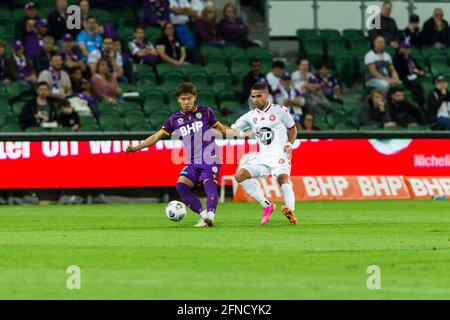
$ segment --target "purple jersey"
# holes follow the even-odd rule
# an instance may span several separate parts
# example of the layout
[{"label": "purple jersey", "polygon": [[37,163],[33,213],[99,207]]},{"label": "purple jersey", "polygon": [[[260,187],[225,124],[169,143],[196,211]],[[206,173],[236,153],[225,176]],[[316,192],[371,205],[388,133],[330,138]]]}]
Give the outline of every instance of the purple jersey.
[{"label": "purple jersey", "polygon": [[191,113],[185,113],[178,111],[170,116],[162,128],[162,132],[167,135],[174,134],[174,137],[182,139],[184,147],[188,155],[188,164],[210,164],[219,163],[220,161],[218,150],[213,133],[212,128],[216,127],[219,123],[215,116],[213,111],[208,106],[197,106]]}]

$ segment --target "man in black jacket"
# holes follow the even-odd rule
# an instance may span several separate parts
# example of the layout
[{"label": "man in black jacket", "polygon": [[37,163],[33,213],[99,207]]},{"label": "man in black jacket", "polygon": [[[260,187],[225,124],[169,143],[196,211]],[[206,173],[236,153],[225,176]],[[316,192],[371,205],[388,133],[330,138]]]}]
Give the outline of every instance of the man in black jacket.
[{"label": "man in black jacket", "polygon": [[450,30],[447,20],[443,19],[444,13],[442,9],[436,8],[433,13],[433,16],[424,23],[423,30],[424,35],[425,45],[438,47],[439,48],[446,48],[449,46],[450,36]]},{"label": "man in black jacket", "polygon": [[380,19],[380,29],[374,29],[370,30],[369,34],[372,42],[377,36],[382,36],[386,39],[386,44],[393,48],[397,49],[399,46],[399,32],[395,20],[391,17],[392,7],[392,1],[386,0],[383,3],[382,10],[380,16],[376,17]]},{"label": "man in black jacket", "polygon": [[420,110],[415,106],[404,98],[404,94],[403,89],[398,87],[394,87],[389,90],[387,99],[388,104],[388,108],[390,115],[391,120],[395,122],[398,126],[406,127],[413,126],[419,124],[424,124],[424,118]]},{"label": "man in black jacket", "polygon": [[20,114],[19,119],[22,129],[27,129],[25,128],[40,126],[44,123],[48,122],[52,122],[55,120],[56,112],[55,108],[47,98],[49,91],[49,85],[45,82],[39,82],[36,86],[36,91],[37,95],[35,99],[28,101],[23,108]]},{"label": "man in black jacket", "polygon": [[411,55],[411,45],[409,41],[406,40],[401,42],[400,48],[394,57],[393,62],[395,68],[400,78],[405,86],[412,91],[413,98],[423,109],[425,102],[425,95],[422,83],[420,77],[424,75],[425,73],[421,66],[417,62]]},{"label": "man in black jacket", "polygon": [[[266,77],[261,71],[262,64],[260,60],[255,58],[250,62],[251,69],[247,75],[242,79],[242,102],[247,102],[249,98],[250,94],[251,88],[255,83],[259,82],[263,82],[267,84],[268,84]],[[271,90],[270,87],[269,85],[269,90]]]},{"label": "man in black jacket", "polygon": [[434,129],[443,130],[450,130],[450,93],[447,88],[447,83],[446,78],[442,75],[438,75],[434,80],[435,86],[435,90],[429,93],[427,100],[427,122],[432,125]]}]

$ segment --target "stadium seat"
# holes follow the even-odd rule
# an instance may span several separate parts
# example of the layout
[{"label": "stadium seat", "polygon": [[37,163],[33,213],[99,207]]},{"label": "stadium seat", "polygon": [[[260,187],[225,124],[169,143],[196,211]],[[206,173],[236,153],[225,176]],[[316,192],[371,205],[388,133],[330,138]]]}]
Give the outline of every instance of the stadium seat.
[{"label": "stadium seat", "polygon": [[228,68],[223,64],[209,64],[205,66],[205,72],[211,80],[211,77],[215,74],[219,72],[228,72]]},{"label": "stadium seat", "polygon": [[169,107],[163,102],[157,102],[149,100],[144,103],[143,110],[145,115],[148,116],[149,116],[156,111],[167,110],[169,110]]},{"label": "stadium seat", "polygon": [[138,113],[134,114],[130,113],[131,114],[126,114],[124,120],[125,126],[129,129],[130,129],[134,126],[140,124],[146,124],[147,122],[146,118],[145,118],[144,114],[140,114]]},{"label": "stadium seat", "polygon": [[26,83],[22,82],[14,82],[7,85],[7,89],[8,97],[11,98],[22,95],[25,92],[29,90],[31,90],[31,86]]},{"label": "stadium seat", "polygon": [[443,55],[442,49],[441,51],[440,49],[433,47],[422,47],[421,50],[423,56],[425,57],[429,57],[439,55]]},{"label": "stadium seat", "polygon": [[214,93],[210,92],[199,92],[197,95],[197,104],[202,105],[213,106],[216,104],[215,101],[215,97]]},{"label": "stadium seat", "polygon": [[342,32],[343,36],[347,39],[347,43],[350,44],[350,39],[355,38],[364,38],[364,34],[362,30],[360,29],[344,29]]},{"label": "stadium seat", "polygon": [[200,49],[201,54],[205,59],[210,55],[223,55],[223,53],[222,49],[216,47],[210,46],[202,46]]},{"label": "stadium seat", "polygon": [[193,83],[198,87],[199,86],[207,86],[208,84],[208,77],[206,73],[202,71],[197,71],[195,72],[190,73],[192,74],[187,75],[187,80]]},{"label": "stadium seat", "polygon": [[229,57],[229,63],[230,67],[238,65],[248,66],[250,62],[248,56],[243,54],[234,54]]},{"label": "stadium seat", "polygon": [[242,103],[236,101],[230,100],[225,100],[220,102],[220,109],[234,113],[235,113],[240,109],[242,108]]},{"label": "stadium seat", "polygon": [[333,58],[334,69],[336,73],[336,77],[337,77],[340,83],[345,84],[346,87],[349,88],[354,84],[355,77],[354,66],[354,60],[351,54],[341,54],[337,55]]},{"label": "stadium seat", "polygon": [[18,124],[18,119],[12,112],[8,112],[6,113],[0,113],[0,127],[7,124]]},{"label": "stadium seat", "polygon": [[316,36],[314,37],[308,37],[303,40],[304,46],[304,51],[311,63],[316,67],[318,67],[322,59],[324,53],[323,51],[322,44],[322,40],[320,37]]},{"label": "stadium seat", "polygon": [[70,127],[60,127],[62,128],[57,127],[59,128],[54,128],[50,129],[50,132],[59,133],[71,133],[72,131]]},{"label": "stadium seat", "polygon": [[136,88],[134,84],[121,82],[120,84],[119,82],[119,86],[122,92],[123,93],[132,92],[136,92]]},{"label": "stadium seat", "polygon": [[26,103],[27,102],[21,101],[14,103],[11,108],[12,111],[15,116],[19,116],[23,108]]},{"label": "stadium seat", "polygon": [[179,70],[180,69],[176,66],[168,63],[161,63],[156,66],[158,77],[162,77],[165,73],[172,72],[178,72]]},{"label": "stadium seat", "polygon": [[119,116],[115,115],[111,115],[105,114],[107,115],[102,115],[99,120],[99,123],[102,128],[106,131],[105,129],[106,127],[110,127],[113,125],[118,124],[122,124],[122,118]]},{"label": "stadium seat", "polygon": [[132,126],[130,131],[135,132],[151,132],[156,131],[154,127],[147,123],[140,123]]},{"label": "stadium seat", "polygon": [[23,131],[20,126],[19,124],[8,123],[8,124],[3,125],[0,130],[0,131],[5,133],[14,132],[21,132]]},{"label": "stadium seat", "polygon": [[328,55],[331,57],[341,54],[350,54],[350,50],[346,47],[346,43],[345,38],[341,37],[330,37],[325,40],[325,43],[327,50]]},{"label": "stadium seat", "polygon": [[96,17],[98,23],[101,24],[112,23],[113,21],[112,17],[109,11],[100,9],[90,9],[89,14],[94,17]]},{"label": "stadium seat", "polygon": [[146,39],[151,42],[155,45],[157,40],[162,34],[162,29],[157,27],[147,27],[144,29],[145,37]]},{"label": "stadium seat", "polygon": [[157,111],[151,114],[153,115],[150,118],[150,123],[153,127],[158,128],[159,128],[163,125],[170,115],[170,112],[166,111]]},{"label": "stadium seat", "polygon": [[189,79],[189,75],[195,72],[204,72],[203,69],[204,68],[200,65],[194,64],[185,64],[187,65],[182,65],[180,70],[184,76],[184,77],[187,81]]},{"label": "stadium seat", "polygon": [[344,112],[340,111],[330,114],[327,115],[326,118],[328,125],[332,128],[336,127],[339,124],[347,124],[347,116]]},{"label": "stadium seat", "polygon": [[406,128],[404,127],[399,126],[396,126],[392,127],[386,127],[382,129],[385,131],[406,131]]},{"label": "stadium seat", "polygon": [[217,99],[220,106],[220,104],[223,100],[224,101],[236,100],[237,96],[235,91],[231,89],[225,89],[217,93]]},{"label": "stadium seat", "polygon": [[381,130],[379,126],[377,125],[360,125],[358,129],[358,131],[377,131]]},{"label": "stadium seat", "polygon": [[226,64],[226,57],[222,54],[211,54],[204,58],[206,59],[205,60],[206,64]]},{"label": "stadium seat", "polygon": [[179,83],[178,81],[174,82],[173,81],[169,81],[164,83],[159,87],[161,91],[164,95],[165,97],[165,101],[168,102],[168,97],[171,95],[175,95],[176,88],[178,87]]},{"label": "stadium seat", "polygon": [[95,117],[91,116],[81,116],[80,119],[80,124],[82,125],[86,125],[97,124],[97,119]]},{"label": "stadium seat", "polygon": [[102,130],[100,126],[96,124],[88,124],[84,125],[81,125],[78,131],[79,132],[101,132]]},{"label": "stadium seat", "polygon": [[334,131],[353,131],[357,129],[351,124],[345,123],[337,123],[333,128]]},{"label": "stadium seat", "polygon": [[29,127],[28,129],[27,127],[25,131],[29,133],[41,133],[48,132],[50,131],[46,128],[38,127]]},{"label": "stadium seat", "polygon": [[113,112],[118,114],[117,106],[114,105],[110,103],[105,101],[101,101],[98,105],[98,109],[101,114],[107,113],[111,112],[112,114]]},{"label": "stadium seat", "polygon": [[248,47],[246,51],[248,56],[250,60],[255,58],[263,56],[273,58],[273,57],[271,53],[267,48],[261,47]]},{"label": "stadium seat", "polygon": [[117,109],[122,115],[131,111],[141,111],[141,109],[140,105],[134,102],[124,101],[118,102]]},{"label": "stadium seat", "polygon": [[230,73],[226,72],[218,72],[214,74],[213,73],[211,81],[212,81],[213,86],[215,84],[221,83],[222,84],[228,85],[228,86],[232,84],[232,79]]},{"label": "stadium seat", "polygon": [[305,51],[304,46],[304,39],[308,38],[309,37],[318,37],[319,35],[316,29],[298,29],[296,32],[299,44],[299,52],[303,52]]},{"label": "stadium seat", "polygon": [[235,55],[247,55],[247,51],[245,49],[238,47],[232,46],[228,46],[230,47],[225,47],[223,50],[223,54],[228,58]]},{"label": "stadium seat", "polygon": [[447,58],[442,55],[434,55],[432,56],[427,58],[430,69],[431,72],[433,76],[437,76],[439,74],[450,74],[450,68],[447,64]]},{"label": "stadium seat", "polygon": [[162,83],[169,82],[175,82],[179,83],[183,82],[184,78],[182,73],[179,71],[169,71],[171,72],[167,72],[162,75]]},{"label": "stadium seat", "polygon": [[150,101],[157,103],[163,104],[164,102],[164,95],[159,88],[160,87],[150,86],[143,86],[138,88],[140,93],[140,94],[145,101],[145,102]]},{"label": "stadium seat", "polygon": [[102,126],[103,131],[110,132],[126,132],[127,130],[125,126],[122,122],[118,123],[110,123],[103,125]]},{"label": "stadium seat", "polygon": [[429,127],[421,125],[413,125],[415,126],[411,126],[406,129],[409,131],[429,131],[430,129]]},{"label": "stadium seat", "polygon": [[335,29],[321,29],[320,32],[320,37],[324,40],[326,41],[327,39],[339,37],[339,38],[343,38],[345,42],[345,40],[341,34],[339,30]]}]

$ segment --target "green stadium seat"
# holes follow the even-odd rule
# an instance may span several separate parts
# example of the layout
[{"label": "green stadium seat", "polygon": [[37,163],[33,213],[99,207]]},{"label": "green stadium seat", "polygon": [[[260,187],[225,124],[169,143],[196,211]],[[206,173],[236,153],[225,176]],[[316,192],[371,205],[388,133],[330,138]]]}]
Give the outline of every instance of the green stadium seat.
[{"label": "green stadium seat", "polygon": [[223,53],[222,49],[216,47],[210,46],[202,46],[200,49],[201,54],[205,59],[210,55],[214,55],[218,54],[219,55],[223,55]]},{"label": "green stadium seat", "polygon": [[162,77],[165,73],[172,72],[178,72],[179,70],[180,69],[176,66],[168,63],[161,63],[156,66],[157,73],[159,77]]},{"label": "green stadium seat", "polygon": [[211,54],[205,57],[205,62],[208,64],[226,64],[226,57],[222,54]]},{"label": "green stadium seat", "polygon": [[135,92],[136,90],[136,88],[134,84],[126,83],[119,83],[119,86],[122,92],[122,93],[131,92]]},{"label": "green stadium seat", "polygon": [[79,132],[101,132],[102,130],[100,126],[96,124],[88,124],[84,125],[81,125],[78,131]]},{"label": "green stadium seat", "polygon": [[201,65],[195,64],[184,64],[186,65],[182,65],[180,69],[186,80],[188,80],[190,74],[199,72],[203,72],[203,68]]},{"label": "green stadium seat", "polygon": [[318,67],[321,61],[324,54],[322,46],[322,40],[321,38],[316,36],[317,37],[309,37],[303,40],[304,46],[304,51],[310,61],[314,66]]},{"label": "green stadium seat", "polygon": [[347,123],[346,123],[337,123],[333,128],[333,130],[338,131],[353,131],[357,129],[352,125]]},{"label": "green stadium seat", "polygon": [[144,103],[143,110],[145,115],[150,116],[153,112],[158,111],[165,110],[169,110],[169,107],[163,102],[157,102],[149,100]]},{"label": "green stadium seat", "polygon": [[350,44],[350,39],[355,38],[364,38],[364,34],[362,30],[360,29],[343,29],[342,33],[344,37],[348,40],[348,44]]},{"label": "green stadium seat", "polygon": [[59,128],[54,128],[50,129],[50,132],[59,133],[71,133],[72,131],[70,127],[60,127],[62,128],[57,127]]},{"label": "green stadium seat", "polygon": [[406,128],[404,127],[399,126],[396,126],[392,127],[386,127],[382,129],[385,131],[406,131]]},{"label": "green stadium seat", "polygon": [[413,125],[415,126],[410,126],[406,129],[409,131],[429,131],[430,129],[429,127],[421,125]]},{"label": "green stadium seat", "polygon": [[0,131],[5,133],[14,132],[21,132],[23,131],[19,124],[8,123],[8,124],[3,125],[0,130]]},{"label": "green stadium seat", "polygon": [[443,55],[442,49],[441,51],[440,49],[433,47],[422,47],[421,50],[423,56],[425,57],[429,57],[439,55]]},{"label": "green stadium seat", "polygon": [[157,27],[147,27],[144,29],[145,37],[145,38],[155,44],[155,40],[159,38],[162,34],[162,29],[161,29]]},{"label": "green stadium seat", "polygon": [[0,128],[2,125],[9,124],[18,124],[18,119],[12,112],[9,112],[5,113],[0,113]]},{"label": "green stadium seat", "polygon": [[228,68],[223,64],[209,64],[205,66],[205,71],[209,78],[211,79],[211,77],[215,74],[219,72],[228,72]]},{"label": "green stadium seat", "polygon": [[122,119],[120,116],[114,115],[110,114],[112,115],[105,114],[107,115],[101,115],[99,122],[100,126],[104,129],[109,126],[116,124],[122,124]]},{"label": "green stadium seat", "polygon": [[432,75],[435,76],[439,74],[450,74],[450,66],[447,65],[447,58],[442,55],[433,55],[435,56],[428,57],[428,62]]},{"label": "green stadium seat", "polygon": [[97,124],[97,119],[95,117],[91,116],[80,116],[80,124],[83,125]]},{"label": "green stadium seat", "polygon": [[122,122],[119,123],[110,123],[103,125],[102,124],[103,131],[110,132],[125,132],[128,130]]},{"label": "green stadium seat", "polygon": [[235,55],[243,55],[247,56],[247,52],[245,49],[238,47],[232,46],[228,46],[230,47],[225,47],[223,50],[223,54],[228,58]]},{"label": "green stadium seat", "polygon": [[298,29],[296,32],[299,44],[299,52],[303,52],[305,51],[304,46],[304,39],[308,38],[309,37],[318,37],[319,35],[317,30],[313,29]]},{"label": "green stadium seat", "polygon": [[130,131],[135,132],[151,132],[156,131],[154,127],[151,125],[147,123],[138,123],[140,124],[136,124],[131,127]]},{"label": "green stadium seat", "polygon": [[358,131],[379,131],[381,130],[379,126],[375,125],[360,125],[358,129]]},{"label": "green stadium seat", "polygon": [[344,112],[338,111],[337,112],[330,114],[327,115],[326,118],[328,125],[332,128],[336,127],[339,124],[345,124],[348,122],[348,118],[346,114]]},{"label": "green stadium seat", "polygon": [[122,115],[131,111],[141,111],[141,109],[140,105],[134,102],[124,101],[118,102],[117,109],[121,115],[122,113]]},{"label": "green stadium seat", "polygon": [[170,112],[166,111],[156,111],[151,115],[150,120],[150,124],[155,128],[161,128],[161,127],[166,121],[170,115]]},{"label": "green stadium seat", "polygon": [[220,102],[220,109],[234,113],[236,113],[239,109],[243,108],[242,103],[236,101],[230,100],[225,100]]},{"label": "green stadium seat", "polygon": [[231,85],[232,83],[232,78],[229,72],[218,72],[212,75],[212,77],[211,82],[212,80],[213,85],[215,84],[222,83],[220,84]]},{"label": "green stadium seat", "polygon": [[215,96],[213,92],[209,92],[205,91],[206,92],[198,92],[197,97],[197,104],[202,105],[213,106],[216,104],[215,101]]},{"label": "green stadium seat", "polygon": [[179,83],[183,82],[184,78],[182,73],[178,71],[172,71],[170,72],[164,73],[162,76],[162,83],[169,82],[175,82]]},{"label": "green stadium seat", "polygon": [[112,112],[118,113],[117,107],[114,105],[110,103],[105,101],[101,101],[98,105],[98,109],[101,114],[105,113]]},{"label": "green stadium seat", "polygon": [[[335,37],[343,38],[339,30],[335,29],[321,29],[320,32],[320,37],[325,40],[329,39],[330,38],[337,38]],[[344,40],[345,42],[345,39]]]},{"label": "green stadium seat", "polygon": [[46,128],[38,127],[29,127],[28,129],[27,127],[25,131],[29,133],[41,133],[48,132],[50,131]]},{"label": "green stadium seat", "polygon": [[8,97],[11,98],[22,95],[25,92],[29,90],[31,90],[31,86],[25,83],[21,82],[15,82],[7,85],[7,89]]},{"label": "green stadium seat", "polygon": [[207,86],[208,84],[208,77],[206,73],[202,71],[199,71],[195,72],[190,73],[192,74],[187,75],[187,80],[195,84],[197,87],[201,85],[202,86]]},{"label": "green stadium seat", "polygon": [[23,108],[26,103],[27,102],[21,101],[14,103],[11,108],[12,111],[15,116],[19,116]]},{"label": "green stadium seat", "polygon": [[333,60],[335,73],[340,83],[345,84],[346,87],[350,88],[354,84],[355,78],[354,73],[355,75],[354,68],[354,61],[353,57],[349,54],[342,54],[335,56]]},{"label": "green stadium seat", "polygon": [[270,57],[272,60],[273,56],[269,50],[269,49],[262,47],[250,47],[246,49],[247,53],[247,54],[250,60],[263,56]]},{"label": "green stadium seat", "polygon": [[134,126],[140,124],[145,124],[148,122],[143,114],[126,114],[124,120],[125,126],[129,129],[130,129]]},{"label": "green stadium seat", "polygon": [[341,54],[350,54],[350,50],[346,47],[346,43],[345,38],[341,37],[330,37],[325,40],[326,48],[327,46],[327,51],[329,56],[335,56]]},{"label": "green stadium seat", "polygon": [[237,96],[235,91],[230,89],[225,89],[217,93],[217,99],[219,103],[219,104],[223,101],[236,100]]},{"label": "green stadium seat", "polygon": [[177,88],[179,84],[178,80],[177,82],[168,81],[160,85],[160,89],[162,93],[163,93],[165,97],[165,101],[168,101],[168,97],[171,95],[175,95],[176,88]]},{"label": "green stadium seat", "polygon": [[100,24],[113,23],[113,20],[111,15],[109,11],[100,9],[90,9],[89,15],[96,17],[98,23]]},{"label": "green stadium seat", "polygon": [[247,55],[239,54],[234,54],[229,57],[229,63],[231,67],[234,66],[239,65],[248,66],[250,62],[248,57]]}]

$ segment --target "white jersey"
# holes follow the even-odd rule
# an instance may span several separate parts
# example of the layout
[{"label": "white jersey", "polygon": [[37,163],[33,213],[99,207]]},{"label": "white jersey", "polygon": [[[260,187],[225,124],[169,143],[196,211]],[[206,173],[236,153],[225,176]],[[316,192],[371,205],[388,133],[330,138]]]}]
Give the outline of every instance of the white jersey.
[{"label": "white jersey", "polygon": [[242,116],[231,126],[233,129],[242,131],[250,129],[257,135],[257,141],[259,146],[258,163],[266,165],[270,167],[275,167],[288,161],[287,155],[284,151],[284,147],[288,141],[287,129],[294,127],[295,123],[289,111],[285,106],[270,103],[263,111],[256,108],[248,112]]}]

